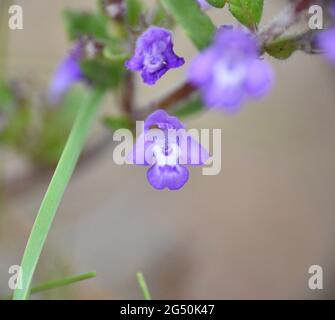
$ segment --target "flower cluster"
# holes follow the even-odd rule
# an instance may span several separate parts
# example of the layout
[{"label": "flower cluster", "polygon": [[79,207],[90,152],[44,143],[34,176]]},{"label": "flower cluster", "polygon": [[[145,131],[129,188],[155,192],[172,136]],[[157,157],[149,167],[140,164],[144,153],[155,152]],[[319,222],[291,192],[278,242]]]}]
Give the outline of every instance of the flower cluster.
[{"label": "flower cluster", "polygon": [[[263,97],[271,89],[274,77],[271,67],[265,61],[260,59],[260,48],[256,35],[244,29],[225,26],[218,29],[211,45],[203,51],[191,62],[188,73],[188,82],[199,90],[205,104],[209,107],[218,108],[228,112],[236,112],[247,98],[256,98]],[[159,110],[149,116],[144,123],[144,131],[137,141],[130,156],[133,164],[150,166],[147,175],[148,180],[154,188],[176,190],[181,188],[188,181],[189,175],[187,165],[202,165],[208,160],[208,154],[206,150],[186,133],[184,125],[175,117],[171,117],[165,111]],[[171,69],[178,68],[185,64],[185,60],[174,52],[174,47],[172,33],[168,30],[161,27],[151,26],[137,38],[134,55],[125,62],[125,67],[130,71],[140,72],[144,83],[153,85]],[[71,52],[62,62],[56,71],[49,92],[51,101],[58,102],[74,82],[86,80],[80,68],[80,62],[86,54],[87,48],[80,40]],[[211,8],[210,4],[205,0],[196,0],[203,10]]]},{"label": "flower cluster", "polygon": [[146,84],[151,85],[155,84],[170,68],[177,68],[181,66],[185,63],[184,59],[176,55],[173,50],[172,34],[167,29],[156,27],[151,27],[139,37],[137,41],[136,50],[134,56],[126,62],[126,66],[129,70],[136,71],[140,71],[143,80]]},{"label": "flower cluster", "polygon": [[190,82],[200,88],[204,101],[208,106],[220,108],[226,111],[233,112],[239,109],[242,102],[249,96],[255,98],[264,96],[269,90],[273,82],[273,72],[269,65],[264,61],[259,59],[259,48],[257,40],[252,34],[243,30],[230,27],[221,27],[218,31],[212,46],[207,49],[194,59],[190,67],[188,77]]},{"label": "flower cluster", "polygon": [[157,110],[149,116],[144,123],[144,131],[138,138],[128,159],[132,164],[150,166],[150,168],[147,172],[147,178],[150,184],[156,189],[161,190],[167,188],[171,190],[177,190],[183,187],[189,178],[189,172],[185,165],[198,166],[207,162],[209,156],[207,151],[186,132],[185,127],[176,117],[170,116],[164,110]]}]

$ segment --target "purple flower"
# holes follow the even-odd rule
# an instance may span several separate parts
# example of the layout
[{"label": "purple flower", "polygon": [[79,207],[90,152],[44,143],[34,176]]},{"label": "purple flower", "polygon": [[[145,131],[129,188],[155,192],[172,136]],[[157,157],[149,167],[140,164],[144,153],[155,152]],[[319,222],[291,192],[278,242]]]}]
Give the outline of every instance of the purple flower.
[{"label": "purple flower", "polygon": [[80,61],[83,57],[85,44],[81,42],[77,42],[71,51],[64,59],[57,68],[54,74],[49,88],[49,92],[48,96],[50,102],[54,104],[58,104],[66,93],[70,88],[73,84],[79,81],[84,80],[84,77],[80,68]]},{"label": "purple flower", "polygon": [[219,29],[212,45],[196,57],[191,64],[188,75],[189,81],[200,89],[205,103],[210,107],[216,107],[229,112],[234,112],[238,110],[246,97],[258,98],[264,96],[269,90],[273,82],[274,78],[271,67],[264,61],[259,59],[259,46],[256,38],[249,32],[239,29],[233,29],[232,27],[224,26]]},{"label": "purple flower", "polygon": [[129,60],[125,64],[128,69],[134,71],[140,71],[144,82],[149,85],[154,85],[170,68],[177,68],[181,66],[185,63],[184,59],[176,55],[173,50],[172,34],[168,30],[157,27],[151,27],[138,38],[134,56]]},{"label": "purple flower", "polygon": [[[335,27],[333,26],[328,29],[318,34],[317,39],[316,37],[317,46],[323,51],[325,56],[328,60],[334,64],[335,64]],[[335,19],[335,1],[331,1],[333,2],[330,4],[329,11],[331,16],[334,21]]]},{"label": "purple flower", "polygon": [[213,7],[205,0],[196,0],[199,4],[202,10],[207,10]]},{"label": "purple flower", "polygon": [[326,30],[320,33],[317,38],[317,41],[319,48],[323,50],[325,55],[328,59],[331,62],[335,64],[335,26],[331,28]]},{"label": "purple flower", "polygon": [[183,187],[188,180],[189,176],[188,170],[185,165],[199,166],[203,164],[207,161],[209,156],[207,151],[187,133],[184,126],[177,117],[169,116],[164,110],[157,110],[147,117],[144,123],[144,129],[142,133],[138,138],[128,159],[132,164],[150,166],[147,172],[147,178],[150,184],[156,189],[161,190],[167,188],[171,190],[177,190]]}]

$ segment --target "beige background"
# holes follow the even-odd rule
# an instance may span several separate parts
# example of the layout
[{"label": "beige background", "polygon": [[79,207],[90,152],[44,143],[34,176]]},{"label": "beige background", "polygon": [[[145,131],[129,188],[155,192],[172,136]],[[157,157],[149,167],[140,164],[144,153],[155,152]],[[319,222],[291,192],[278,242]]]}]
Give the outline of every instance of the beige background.
[{"label": "beige background", "polygon": [[[312,57],[299,53],[286,62],[271,61],[277,74],[276,85],[268,97],[258,102],[248,103],[240,114],[231,117],[211,110],[188,120],[187,127],[210,128],[222,128],[222,172],[217,177],[202,176],[200,168],[192,169],[191,179],[184,189],[178,192],[155,191],[147,184],[144,168],[115,166],[112,159],[113,147],[74,175],[55,220],[36,275],[36,282],[74,273],[96,270],[98,277],[85,283],[50,292],[43,297],[64,298],[140,298],[134,274],[139,270],[144,272],[154,297],[159,298],[334,298],[335,254],[333,247],[335,239],[335,142],[334,77],[335,71],[320,57]],[[73,0],[52,1],[38,0],[15,0],[24,7],[24,31],[10,31],[10,51],[9,72],[14,77],[29,77],[46,87],[51,71],[69,48],[60,18],[60,12],[64,7],[92,8],[95,1]],[[48,178],[31,185],[24,193],[10,196],[0,220],[0,292],[7,293],[8,267],[19,262],[38,207],[48,182]],[[142,103],[173,87],[172,83],[182,83],[187,66],[171,72],[155,87],[146,87],[139,82],[138,101]],[[308,267],[314,264],[320,264],[324,270],[324,291],[316,292],[308,289]],[[190,60],[196,51],[180,29],[176,33],[176,51]],[[16,156],[6,150],[7,176],[25,170],[26,164]],[[285,1],[267,0],[264,21],[268,20]],[[225,10],[213,10],[211,14],[219,25],[232,22]],[[105,112],[117,111],[117,106],[107,103]]]}]

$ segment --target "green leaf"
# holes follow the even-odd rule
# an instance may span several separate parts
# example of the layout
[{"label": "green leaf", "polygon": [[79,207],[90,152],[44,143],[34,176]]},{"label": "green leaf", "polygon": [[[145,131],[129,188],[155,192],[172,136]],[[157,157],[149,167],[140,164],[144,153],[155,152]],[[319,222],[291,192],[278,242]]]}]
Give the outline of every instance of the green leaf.
[{"label": "green leaf", "polygon": [[0,134],[0,142],[4,142],[13,147],[20,147],[26,139],[28,135],[28,130],[32,115],[31,113],[31,109],[25,107],[17,110],[9,116],[6,124],[4,130]]},{"label": "green leaf", "polygon": [[132,125],[128,118],[124,116],[108,116],[103,119],[103,122],[105,125],[113,130],[124,129],[131,129],[132,127]]},{"label": "green leaf", "polygon": [[115,63],[122,63],[122,64],[130,57],[129,52],[126,51],[124,43],[119,39],[117,38],[111,38],[106,45],[103,50],[103,54],[106,59],[110,60]]},{"label": "green leaf", "polygon": [[225,5],[227,0],[206,0],[208,3],[214,7],[219,8],[223,8]]},{"label": "green leaf", "polygon": [[137,272],[139,273],[136,273],[137,280],[142,293],[145,300],[151,300],[151,295],[146,282],[144,276],[141,272]]},{"label": "green leaf", "polygon": [[9,111],[9,108],[12,103],[13,103],[14,99],[12,91],[8,84],[1,81],[0,82],[0,112],[3,111]]},{"label": "green leaf", "polygon": [[31,289],[31,294],[39,293],[48,290],[60,287],[65,286],[81,281],[89,279],[96,277],[96,272],[90,272],[82,274],[81,274],[68,277],[60,279],[49,281],[36,286]]},{"label": "green leaf", "polygon": [[197,94],[193,94],[190,98],[178,105],[172,113],[179,118],[185,118],[189,116],[199,112],[203,110],[203,103],[199,95]]},{"label": "green leaf", "polygon": [[151,25],[160,26],[168,29],[172,29],[174,26],[175,22],[173,18],[167,11],[160,2],[157,2],[157,3],[153,9],[151,14],[149,15],[150,19],[150,23]]},{"label": "green leaf", "polygon": [[122,61],[118,63],[114,62],[102,57],[97,58],[84,60],[81,63],[81,68],[86,77],[96,86],[103,88],[107,88],[116,89],[120,83],[123,78],[125,72]]},{"label": "green leaf", "polygon": [[[67,277],[60,279],[48,281],[35,286],[30,290],[30,294],[34,294],[61,287],[69,285],[78,282],[96,277],[96,272],[90,272],[82,274]],[[3,300],[7,300],[12,299],[12,297],[11,295],[7,297]]]},{"label": "green leaf", "polygon": [[[74,121],[79,106],[83,104],[86,97],[85,92],[87,88],[78,84],[77,86],[73,86],[65,96],[62,104],[54,108],[46,106],[41,114],[41,123],[38,127],[38,129],[34,131],[33,138],[28,139],[33,141],[32,145],[29,151],[29,155],[33,162],[39,165],[46,166],[55,166],[62,152]],[[62,131],[58,129],[62,127]],[[27,145],[27,142],[22,142]]]},{"label": "green leaf", "polygon": [[299,46],[295,38],[283,38],[281,39],[275,40],[275,41],[266,45],[264,49],[269,55],[277,59],[284,60],[289,58],[295,51],[299,49]]},{"label": "green leaf", "polygon": [[105,40],[109,38],[109,35],[107,29],[107,22],[106,18],[99,14],[96,14],[84,12],[78,12],[70,10],[66,10],[63,12],[63,16],[68,36],[70,40],[74,40],[81,36],[90,36],[96,39],[101,40]]},{"label": "green leaf", "polygon": [[197,48],[201,50],[207,47],[211,44],[213,37],[216,31],[216,27],[211,20],[200,8],[196,1],[192,0],[161,0],[162,4],[170,13],[182,27],[186,32]]},{"label": "green leaf", "polygon": [[262,16],[264,0],[226,0],[229,4],[229,9],[233,16],[241,23],[246,26],[250,28],[257,26],[260,22]]},{"label": "green leaf", "polygon": [[140,21],[141,15],[143,11],[144,6],[140,0],[126,0],[126,6],[127,10],[126,19],[127,24],[133,27],[138,25]]},{"label": "green leaf", "polygon": [[22,270],[22,288],[17,288],[14,292],[13,299],[18,300],[24,300],[29,297],[31,282],[41,253],[48,234],[64,193],[74,170],[82,150],[90,128],[96,115],[104,95],[104,91],[97,90],[89,92],[83,105],[78,108],[78,113],[65,147],[56,169],[43,200],[31,231],[21,264]]}]

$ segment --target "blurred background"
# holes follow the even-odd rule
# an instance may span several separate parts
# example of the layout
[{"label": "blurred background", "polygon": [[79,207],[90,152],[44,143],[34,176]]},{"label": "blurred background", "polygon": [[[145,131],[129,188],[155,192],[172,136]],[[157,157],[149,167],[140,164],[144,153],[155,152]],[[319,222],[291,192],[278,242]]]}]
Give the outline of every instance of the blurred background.
[{"label": "blurred background", "polygon": [[[93,148],[102,139],[111,139],[110,134],[98,120],[92,132],[88,146],[94,151],[76,170],[57,214],[34,278],[37,283],[77,273],[97,270],[97,278],[66,287],[49,291],[34,298],[77,299],[141,299],[135,276],[137,270],[144,273],[153,297],[157,299],[302,299],[335,298],[335,256],[333,246],[335,239],[335,129],[334,88],[335,70],[321,57],[296,53],[287,61],[279,62],[267,57],[276,71],[276,84],[270,95],[263,100],[247,104],[239,114],[231,116],[214,111],[205,111],[186,120],[188,128],[222,128],[222,172],[217,176],[202,176],[200,168],[192,168],[189,183],[180,192],[156,191],[147,183],[144,168],[131,166],[118,166],[113,163],[113,143],[105,143],[99,148]],[[51,74],[70,47],[65,34],[60,14],[64,8],[90,9],[95,7],[95,1],[85,0],[32,1],[14,0],[23,7],[24,30],[9,31],[9,49],[7,70],[12,79],[25,79],[31,88],[38,87],[47,88]],[[10,148],[0,147],[2,183],[0,215],[0,294],[8,294],[9,266],[19,264],[37,211],[53,171],[34,168],[33,163]],[[175,31],[175,51],[188,60],[184,67],[170,72],[154,87],[147,87],[137,79],[138,104],[145,103],[183,82],[189,62],[196,52],[181,29]],[[311,291],[308,287],[309,267],[315,264],[322,266],[324,273],[324,290]],[[263,23],[267,22],[287,1],[266,0]],[[219,25],[233,22],[226,10],[211,10],[210,14]],[[113,98],[106,100],[103,112],[112,113],[119,109]]]}]

